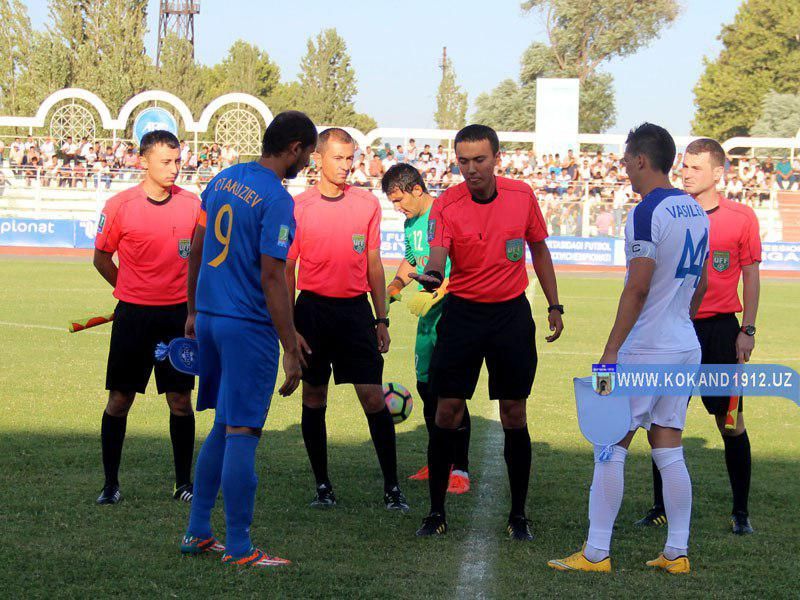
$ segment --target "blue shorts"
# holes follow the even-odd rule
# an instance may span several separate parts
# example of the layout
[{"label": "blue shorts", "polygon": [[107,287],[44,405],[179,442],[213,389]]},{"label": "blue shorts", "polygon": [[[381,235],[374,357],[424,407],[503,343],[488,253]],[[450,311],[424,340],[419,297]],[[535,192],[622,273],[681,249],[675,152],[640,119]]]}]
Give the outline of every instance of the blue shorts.
[{"label": "blue shorts", "polygon": [[279,361],[279,342],[274,326],[246,320],[199,313],[196,319],[196,331],[200,352],[197,410],[216,409],[215,422],[229,426],[263,428],[269,408],[276,381]]}]

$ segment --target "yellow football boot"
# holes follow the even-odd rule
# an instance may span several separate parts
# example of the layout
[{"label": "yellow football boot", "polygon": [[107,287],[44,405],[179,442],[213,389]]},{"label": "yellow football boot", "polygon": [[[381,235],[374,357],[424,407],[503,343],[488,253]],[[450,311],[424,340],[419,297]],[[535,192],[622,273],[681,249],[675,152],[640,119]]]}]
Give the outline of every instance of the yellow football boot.
[{"label": "yellow football boot", "polygon": [[585,556],[583,552],[585,543],[581,550],[568,557],[561,559],[556,559],[548,561],[548,566],[560,571],[571,571],[600,572],[607,573],[611,571],[611,561],[609,556],[598,562],[589,561]]},{"label": "yellow football boot", "polygon": [[647,566],[654,567],[673,574],[685,574],[691,571],[688,557],[685,556],[681,556],[673,560],[668,560],[662,552],[656,559],[645,562]]}]

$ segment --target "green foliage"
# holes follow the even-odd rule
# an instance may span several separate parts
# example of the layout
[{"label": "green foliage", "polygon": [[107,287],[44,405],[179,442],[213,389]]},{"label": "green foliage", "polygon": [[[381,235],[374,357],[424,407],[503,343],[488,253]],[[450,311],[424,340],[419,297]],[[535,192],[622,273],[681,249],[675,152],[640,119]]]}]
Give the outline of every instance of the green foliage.
[{"label": "green foliage", "polygon": [[512,130],[531,130],[535,128],[535,82],[538,77],[559,78],[577,78],[580,82],[579,128],[583,132],[601,132],[615,123],[615,112],[612,75],[597,71],[602,64],[610,59],[631,55],[657,37],[662,29],[676,19],[680,11],[677,0],[653,0],[646,2],[635,0],[531,0],[522,3],[523,11],[537,13],[543,17],[549,44],[535,42],[528,47],[521,58],[520,80],[518,84],[510,80],[504,81],[489,94],[481,94],[476,101],[477,109],[474,120]]},{"label": "green foliage", "polygon": [[781,94],[771,91],[766,94],[761,107],[761,115],[749,132],[754,136],[763,137],[777,137],[794,138],[800,131],[800,94]]},{"label": "green foliage", "polygon": [[160,66],[154,77],[154,87],[174,94],[184,100],[194,114],[198,114],[211,98],[209,91],[209,84],[213,78],[209,68],[197,64],[194,59],[190,42],[175,35],[169,35],[164,41],[162,46]]},{"label": "green foliage", "polygon": [[261,99],[266,100],[280,80],[280,69],[270,58],[267,52],[250,43],[238,39],[230,48],[226,57],[222,62],[214,67],[219,86],[218,93],[240,92],[250,94]]},{"label": "green foliage", "polygon": [[443,67],[443,73],[437,94],[437,106],[434,118],[439,128],[444,129],[459,129],[466,126],[467,95],[457,83],[456,76],[451,60],[447,59]]},{"label": "green foliage", "polygon": [[800,90],[800,4],[795,0],[747,0],[741,6],[732,24],[724,26],[720,35],[724,47],[717,59],[705,61],[705,70],[695,87],[695,104],[697,109],[693,123],[693,132],[697,135],[709,136],[722,140],[732,137],[750,134],[762,111],[762,101],[770,91],[785,94],[797,94]]},{"label": "green foliage", "polygon": [[51,0],[50,11],[53,22],[53,31],[59,35],[69,51],[70,62],[71,85],[88,89],[99,95],[114,113],[132,96],[146,89],[152,81],[153,71],[151,62],[145,51],[144,38],[147,28],[147,0]]},{"label": "green foliage", "polygon": [[294,108],[305,111],[317,125],[351,126],[366,131],[375,127],[375,121],[369,116],[357,113],[354,106],[354,99],[357,93],[356,77],[344,39],[333,28],[324,30],[307,42],[307,51],[301,61],[301,72],[299,76],[299,93]]},{"label": "green foliage", "polygon": [[27,104],[25,98],[21,98],[19,86],[27,69],[30,58],[29,48],[32,30],[30,21],[25,4],[18,0],[0,0],[0,104],[6,114],[14,114]]}]

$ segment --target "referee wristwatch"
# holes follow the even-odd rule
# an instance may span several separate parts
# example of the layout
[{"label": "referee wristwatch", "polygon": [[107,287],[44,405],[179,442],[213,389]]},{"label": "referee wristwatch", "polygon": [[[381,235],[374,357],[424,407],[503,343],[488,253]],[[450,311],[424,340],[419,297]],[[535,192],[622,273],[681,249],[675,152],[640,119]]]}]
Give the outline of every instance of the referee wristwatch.
[{"label": "referee wristwatch", "polygon": [[746,325],[741,327],[740,331],[746,335],[749,336],[753,337],[755,335],[756,331],[756,327],[753,325]]},{"label": "referee wristwatch", "polygon": [[384,318],[375,318],[374,323],[376,326],[380,324],[383,324],[388,328],[390,324],[390,321],[388,317]]},{"label": "referee wristwatch", "polygon": [[562,316],[564,313],[564,306],[560,304],[553,304],[555,305],[550,305],[547,310],[548,314],[554,310],[557,310]]}]

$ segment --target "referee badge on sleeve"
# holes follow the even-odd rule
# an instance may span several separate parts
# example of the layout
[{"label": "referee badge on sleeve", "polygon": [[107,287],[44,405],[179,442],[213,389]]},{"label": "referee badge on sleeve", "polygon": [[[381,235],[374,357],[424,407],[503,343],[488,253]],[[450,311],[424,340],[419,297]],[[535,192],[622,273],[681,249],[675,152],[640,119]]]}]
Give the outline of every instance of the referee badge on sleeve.
[{"label": "referee badge on sleeve", "polygon": [[357,253],[361,254],[365,251],[366,245],[366,236],[363,234],[353,234],[352,239],[353,244],[353,248]]},{"label": "referee badge on sleeve", "polygon": [[429,220],[428,225],[428,229],[427,233],[428,243],[432,242],[435,236],[436,226],[436,220]]},{"label": "referee badge on sleeve", "polygon": [[97,234],[101,234],[103,231],[104,226],[106,221],[106,217],[105,213],[101,213],[98,223],[97,230]]},{"label": "referee badge on sleeve", "polygon": [[506,240],[506,255],[507,259],[513,262],[519,261],[524,255],[524,241],[520,238]]},{"label": "referee badge on sleeve", "polygon": [[178,252],[179,256],[183,259],[187,259],[190,255],[191,243],[191,239],[179,239],[178,244]]},{"label": "referee badge on sleeve", "polygon": [[720,251],[714,250],[712,258],[712,266],[715,271],[719,272],[723,272],[729,268],[730,264],[730,251]]}]

